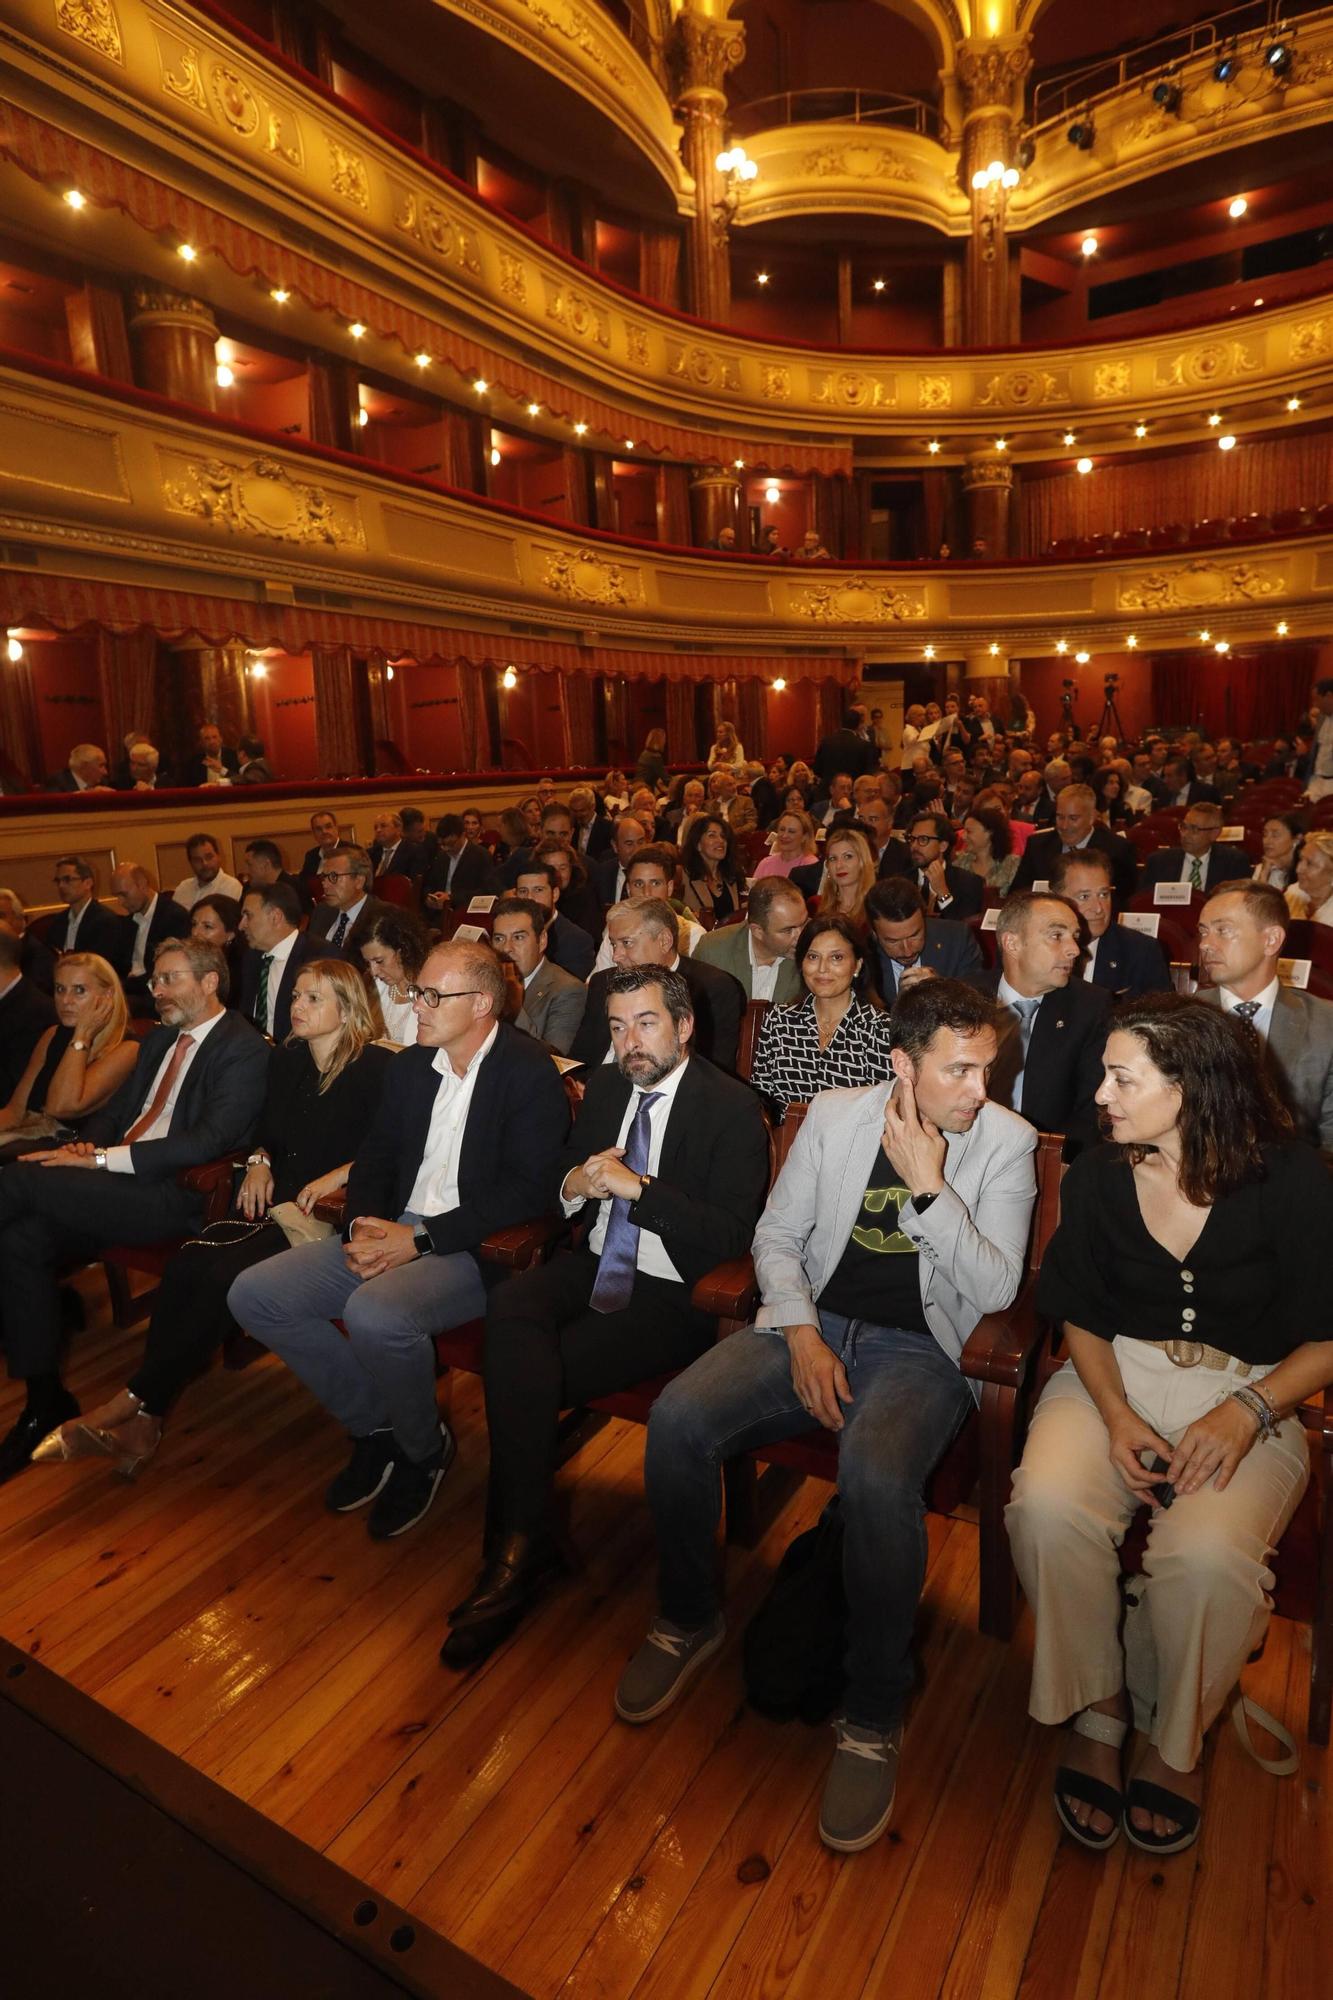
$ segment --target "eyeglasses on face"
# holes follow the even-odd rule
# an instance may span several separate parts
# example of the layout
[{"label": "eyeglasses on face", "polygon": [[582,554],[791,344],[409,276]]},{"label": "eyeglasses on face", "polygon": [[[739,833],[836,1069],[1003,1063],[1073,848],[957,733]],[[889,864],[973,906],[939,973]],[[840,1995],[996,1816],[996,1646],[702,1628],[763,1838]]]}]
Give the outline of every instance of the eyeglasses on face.
[{"label": "eyeglasses on face", "polygon": [[442,1002],[458,998],[474,996],[483,989],[460,989],[449,991],[409,984],[404,990],[407,1001],[412,1004],[419,1000],[432,1010],[437,1009]]},{"label": "eyeglasses on face", "polygon": [[320,871],[319,878],[322,882],[334,881],[349,878],[355,871],[348,869],[332,869]]}]

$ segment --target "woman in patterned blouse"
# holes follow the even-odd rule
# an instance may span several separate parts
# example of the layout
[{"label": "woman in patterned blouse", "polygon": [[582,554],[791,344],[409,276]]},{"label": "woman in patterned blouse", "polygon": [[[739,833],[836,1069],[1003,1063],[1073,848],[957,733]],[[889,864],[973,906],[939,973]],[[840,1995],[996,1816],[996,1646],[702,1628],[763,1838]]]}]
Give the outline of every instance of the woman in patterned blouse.
[{"label": "woman in patterned blouse", "polygon": [[864,938],[867,934],[864,910],[865,898],[876,879],[875,865],[865,835],[849,827],[842,827],[829,834],[825,847],[825,866],[820,889],[818,913],[821,917],[843,916]]},{"label": "woman in patterned blouse", "polygon": [[855,926],[842,916],[816,916],[804,927],[794,956],[808,993],[800,1002],[771,1008],[760,1031],[750,1077],[752,1085],[781,1116],[792,1102],[808,1102],[822,1090],[859,1087],[883,1081],[890,1073],[889,1016],[875,997],[863,991],[863,944]]}]

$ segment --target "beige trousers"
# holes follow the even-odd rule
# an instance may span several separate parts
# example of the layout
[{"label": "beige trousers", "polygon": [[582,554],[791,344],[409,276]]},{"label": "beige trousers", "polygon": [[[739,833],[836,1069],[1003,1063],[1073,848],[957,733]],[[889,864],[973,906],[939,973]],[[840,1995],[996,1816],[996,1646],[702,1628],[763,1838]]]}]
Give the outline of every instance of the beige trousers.
[{"label": "beige trousers", "polygon": [[[1140,1594],[1157,1662],[1157,1705],[1149,1736],[1166,1764],[1184,1773],[1195,1768],[1207,1732],[1264,1632],[1271,1610],[1271,1556],[1310,1478],[1308,1449],[1300,1421],[1285,1419],[1276,1438],[1255,1444],[1220,1494],[1211,1482],[1153,1515]],[[1060,1723],[1090,1704],[1116,1695],[1125,1684],[1125,1659],[1120,1635],[1119,1546],[1139,1503],[1110,1459],[1106,1426],[1070,1362],[1050,1380],[1036,1410],[1005,1518],[1015,1561],[1036,1625],[1030,1712],[1039,1722]],[[1232,1369],[1179,1368],[1160,1350],[1140,1341],[1116,1339],[1115,1350],[1129,1405],[1173,1445],[1190,1423],[1226,1399],[1238,1380]]]}]

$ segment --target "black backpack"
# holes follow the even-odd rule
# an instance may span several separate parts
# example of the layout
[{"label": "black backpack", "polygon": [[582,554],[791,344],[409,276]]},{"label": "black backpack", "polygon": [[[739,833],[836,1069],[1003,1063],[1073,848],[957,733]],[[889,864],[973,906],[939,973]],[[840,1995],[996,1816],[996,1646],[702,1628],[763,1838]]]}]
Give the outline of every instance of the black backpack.
[{"label": "black backpack", "polygon": [[784,1552],[770,1589],[745,1631],[743,1643],[743,1673],[748,1701],[760,1713],[779,1722],[798,1718],[813,1726],[825,1722],[840,1705],[845,1681],[843,1662],[847,1613],[842,1573],[843,1523],[836,1495],[813,1528],[797,1536]]}]

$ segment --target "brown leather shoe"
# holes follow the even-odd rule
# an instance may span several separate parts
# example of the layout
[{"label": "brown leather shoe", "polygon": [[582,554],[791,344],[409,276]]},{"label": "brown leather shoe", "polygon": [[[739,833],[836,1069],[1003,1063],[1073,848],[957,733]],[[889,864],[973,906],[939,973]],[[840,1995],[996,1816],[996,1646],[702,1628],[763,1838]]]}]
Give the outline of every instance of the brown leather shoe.
[{"label": "brown leather shoe", "polygon": [[549,1537],[510,1532],[498,1538],[471,1591],[450,1614],[450,1623],[456,1628],[479,1625],[523,1611],[553,1577],[563,1572],[566,1566],[557,1546]]}]

